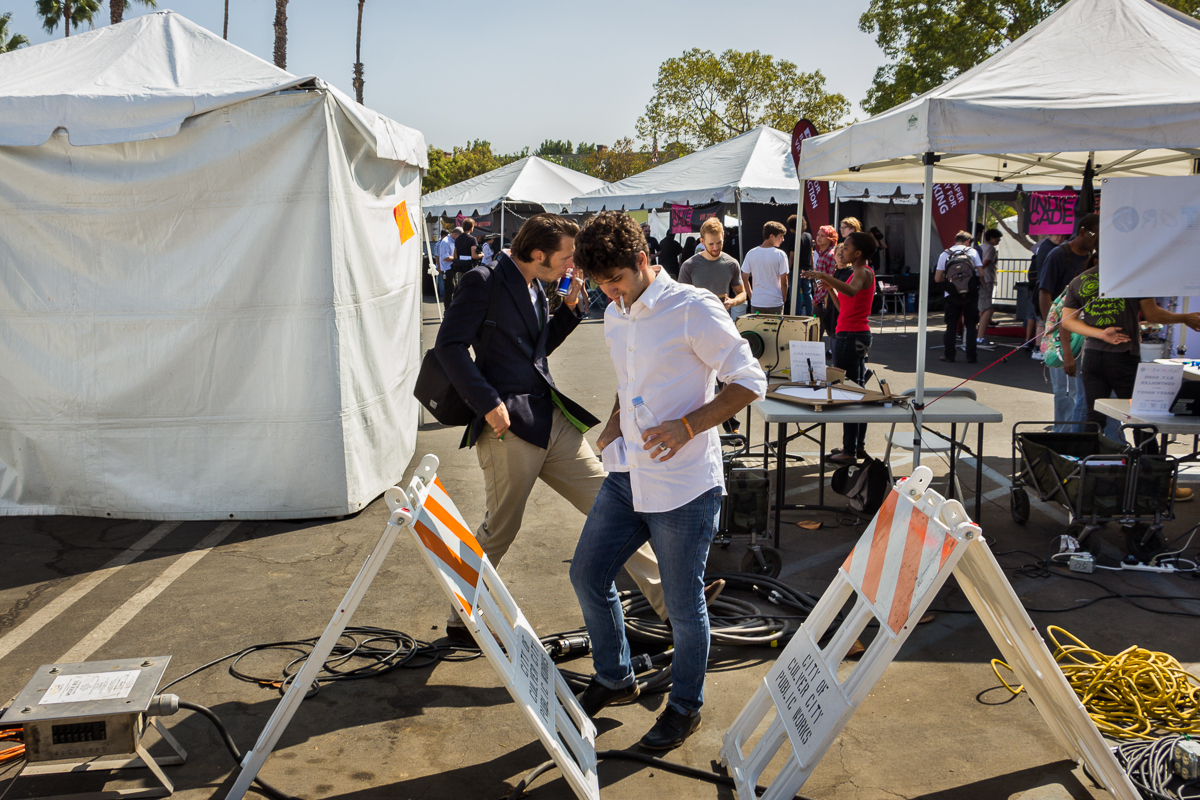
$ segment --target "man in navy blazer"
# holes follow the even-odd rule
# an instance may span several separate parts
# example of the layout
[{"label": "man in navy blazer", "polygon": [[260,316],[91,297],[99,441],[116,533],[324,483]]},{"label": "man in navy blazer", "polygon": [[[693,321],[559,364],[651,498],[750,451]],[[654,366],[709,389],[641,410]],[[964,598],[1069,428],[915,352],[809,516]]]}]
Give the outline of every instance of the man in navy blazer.
[{"label": "man in navy blazer", "polygon": [[[497,567],[518,533],[530,492],[539,477],[586,516],[607,474],[583,434],[599,420],[556,388],[546,359],[578,325],[589,309],[580,278],[572,281],[571,291],[552,315],[540,281],[557,283],[573,266],[574,240],[580,228],[573,222],[554,214],[537,214],[526,221],[512,241],[511,253],[501,253],[494,268],[480,266],[463,275],[439,330],[434,350],[454,386],[477,416],[465,432],[460,447],[475,447],[486,486],[486,514],[475,535],[492,564]],[[627,564],[627,568],[661,618],[666,618],[656,559],[647,544]],[[469,346],[478,353],[493,292],[497,293],[494,326],[485,356],[477,363],[470,357]],[[450,615],[451,635],[463,635],[457,615]]]}]

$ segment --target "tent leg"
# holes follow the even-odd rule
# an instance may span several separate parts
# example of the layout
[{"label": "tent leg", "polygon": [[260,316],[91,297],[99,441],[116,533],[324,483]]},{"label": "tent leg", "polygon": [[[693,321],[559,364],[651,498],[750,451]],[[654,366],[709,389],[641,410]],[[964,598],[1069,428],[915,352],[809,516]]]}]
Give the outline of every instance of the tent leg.
[{"label": "tent leg", "polygon": [[502,251],[504,244],[505,222],[505,202],[502,200],[500,208],[501,219],[500,232],[500,239],[499,246]]},{"label": "tent leg", "polygon": [[924,194],[922,210],[922,221],[920,267],[920,277],[916,365],[915,430],[913,458],[913,468],[920,466],[923,418],[927,327],[927,320],[929,301],[929,267],[931,252],[930,230],[932,226],[932,200],[934,153],[926,153],[924,157]]},{"label": "tent leg", "polygon": [[800,269],[799,265],[800,241],[803,233],[804,221],[802,204],[804,199],[804,180],[800,179],[800,192],[797,204],[797,231],[793,247],[793,261],[791,273],[791,302],[790,307],[792,315],[799,316],[799,275]]},{"label": "tent leg", "polygon": [[744,235],[745,233],[742,215],[740,192],[736,195],[736,211],[738,219],[739,235],[739,267],[744,261]]},{"label": "tent leg", "polygon": [[972,185],[973,193],[972,226],[970,231],[973,237],[975,234],[975,230],[979,223],[979,217],[978,213],[979,209],[979,192],[978,190],[979,184]]}]

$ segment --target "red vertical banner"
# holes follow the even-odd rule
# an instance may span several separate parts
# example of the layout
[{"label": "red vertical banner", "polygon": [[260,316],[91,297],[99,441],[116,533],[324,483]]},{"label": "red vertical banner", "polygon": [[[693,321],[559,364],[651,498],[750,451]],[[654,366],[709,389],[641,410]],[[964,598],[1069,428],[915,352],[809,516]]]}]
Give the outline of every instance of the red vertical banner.
[{"label": "red vertical banner", "polygon": [[[829,224],[829,186],[827,182],[804,180],[802,184],[802,206],[812,232],[822,225]],[[819,134],[810,121],[802,119],[794,127],[791,144],[791,154],[798,173],[802,145],[805,140]]]},{"label": "red vertical banner", "polygon": [[934,184],[932,191],[932,199],[933,203],[932,214],[943,248],[946,249],[954,245],[956,234],[961,230],[966,230],[969,213],[967,195],[964,184]]}]

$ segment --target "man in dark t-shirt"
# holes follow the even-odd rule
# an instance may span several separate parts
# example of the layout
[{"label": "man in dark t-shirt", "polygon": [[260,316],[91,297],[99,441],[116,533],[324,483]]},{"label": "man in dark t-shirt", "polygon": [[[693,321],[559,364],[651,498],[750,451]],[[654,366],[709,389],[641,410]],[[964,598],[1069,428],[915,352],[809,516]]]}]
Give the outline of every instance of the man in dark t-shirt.
[{"label": "man in dark t-shirt", "polygon": [[479,263],[481,256],[477,239],[472,235],[475,224],[472,218],[465,218],[462,222],[463,233],[455,240],[455,260],[449,276],[452,285],[451,290],[451,299],[462,276],[469,272]]},{"label": "man in dark t-shirt", "polygon": [[[1073,280],[1085,270],[1098,242],[1099,217],[1095,214],[1088,214],[1080,220],[1080,228],[1075,238],[1052,250],[1043,262],[1038,281],[1039,287],[1038,298],[1042,319],[1046,319],[1051,306]],[[1054,410],[1055,432],[1070,432],[1080,430],[1080,426],[1072,426],[1067,423],[1083,423],[1087,415],[1087,406],[1084,389],[1079,381],[1075,363],[1064,363],[1063,368],[1051,368],[1048,373],[1054,397]],[[1058,330],[1048,330],[1044,336],[1058,336]]]},{"label": "man in dark t-shirt", "polygon": [[[1095,267],[1084,272],[1073,280],[1066,290],[1063,303],[1063,326],[1067,331],[1085,336],[1080,373],[1087,409],[1086,421],[1098,423],[1103,431],[1108,416],[1095,408],[1096,401],[1115,395],[1119,399],[1132,399],[1140,357],[1140,314],[1149,322],[1168,325],[1183,324],[1200,331],[1200,312],[1177,314],[1161,308],[1153,298],[1122,298],[1101,296],[1099,286],[1099,268]],[[1181,489],[1176,492],[1176,502],[1191,500],[1191,491]],[[1076,363],[1068,346],[1063,351],[1064,365]]]},{"label": "man in dark t-shirt", "polygon": [[659,253],[659,265],[674,279],[678,280],[680,265],[680,257],[683,252],[683,248],[673,235],[665,238],[661,243]]}]

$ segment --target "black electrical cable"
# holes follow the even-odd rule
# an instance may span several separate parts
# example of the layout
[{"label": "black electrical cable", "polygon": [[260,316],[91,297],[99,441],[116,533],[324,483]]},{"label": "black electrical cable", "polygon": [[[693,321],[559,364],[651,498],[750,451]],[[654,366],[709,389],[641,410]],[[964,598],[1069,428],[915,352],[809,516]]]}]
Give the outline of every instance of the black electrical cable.
[{"label": "black electrical cable", "polygon": [[[210,721],[218,731],[227,749],[233,757],[236,764],[241,764],[243,756],[228,730],[215,712],[205,706],[182,700],[178,701],[180,708],[189,710],[200,714]],[[254,781],[264,793],[276,800],[300,800],[274,787],[260,777],[256,777]]]},{"label": "black electrical cable", "polygon": [[[596,752],[597,760],[621,760],[638,762],[680,775],[727,787],[736,788],[733,779],[727,776],[705,771],[694,767],[678,764],[639,752],[624,750],[605,750]],[[555,762],[551,760],[540,764],[525,775],[508,796],[508,800],[517,800],[535,779],[556,766]],[[766,791],[767,787],[756,785],[756,792],[760,794]],[[798,794],[794,797],[803,800],[813,800],[803,795]],[[1170,798],[1167,800],[1180,800],[1177,798]]]},{"label": "black electrical cable", "polygon": [[[333,649],[308,696],[313,696],[322,684],[342,680],[352,680],[376,676],[401,668],[424,668],[443,660],[458,661],[472,660],[481,657],[479,650],[451,644],[436,645],[420,641],[403,632],[368,626],[353,626],[347,628]],[[175,679],[160,689],[160,693],[191,677],[228,660],[235,659],[229,668],[230,674],[237,679],[278,689],[281,693],[285,692],[320,637],[300,640],[282,641],[252,645],[204,664]],[[273,650],[289,650],[300,654],[285,665],[279,678],[258,677],[238,669],[239,662],[250,654]],[[345,670],[344,665],[353,659],[363,663]],[[377,645],[381,642],[392,643],[384,648]]]}]

